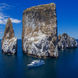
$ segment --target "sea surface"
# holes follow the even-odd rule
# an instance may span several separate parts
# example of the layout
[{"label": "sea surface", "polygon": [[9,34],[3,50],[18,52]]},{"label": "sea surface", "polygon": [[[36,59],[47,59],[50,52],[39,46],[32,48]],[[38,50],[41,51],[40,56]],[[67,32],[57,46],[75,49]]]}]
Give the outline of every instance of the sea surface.
[{"label": "sea surface", "polygon": [[59,57],[57,58],[52,58],[42,59],[45,61],[45,65],[44,65],[40,67],[29,69],[28,70],[27,64],[29,64],[32,60],[39,59],[34,57],[28,56],[25,54],[23,54],[22,49],[22,41],[20,40],[18,40],[18,51],[16,55],[10,56],[2,54],[1,49],[1,39],[0,41],[0,78],[78,78],[78,48],[74,49],[67,49],[64,51],[60,51],[59,53]]}]

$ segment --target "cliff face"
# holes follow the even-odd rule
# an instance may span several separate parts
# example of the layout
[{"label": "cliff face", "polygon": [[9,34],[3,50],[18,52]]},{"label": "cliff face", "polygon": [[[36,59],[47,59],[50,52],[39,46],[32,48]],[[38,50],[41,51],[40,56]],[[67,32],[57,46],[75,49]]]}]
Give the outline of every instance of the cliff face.
[{"label": "cliff face", "polygon": [[73,38],[69,36],[65,33],[63,35],[59,35],[58,40],[58,45],[59,49],[72,48],[76,48],[78,45],[77,41]]},{"label": "cliff face", "polygon": [[41,57],[43,56],[47,56],[56,57],[58,56],[58,50],[56,44],[57,46],[57,26],[56,11],[56,7],[54,3],[52,3],[50,4],[42,5],[26,9],[23,13],[23,25],[22,40],[22,44],[24,53],[25,53]]},{"label": "cliff face", "polygon": [[14,37],[14,32],[10,18],[8,18],[8,19],[5,30],[4,35],[2,41],[2,52],[8,54],[15,54],[17,49],[17,38]]}]

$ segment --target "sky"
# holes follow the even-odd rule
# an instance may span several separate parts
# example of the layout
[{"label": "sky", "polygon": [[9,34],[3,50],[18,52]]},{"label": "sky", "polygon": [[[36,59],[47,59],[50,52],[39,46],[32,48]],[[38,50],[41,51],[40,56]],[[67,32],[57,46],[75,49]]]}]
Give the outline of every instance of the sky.
[{"label": "sky", "polygon": [[78,0],[0,0],[0,40],[3,36],[4,32],[7,19],[9,16],[11,19],[13,24],[13,28],[15,33],[15,36],[19,39],[21,39],[22,35],[22,20],[23,12],[24,10],[33,6],[35,6],[43,4],[55,3],[56,5],[57,21],[58,35],[64,33],[66,33],[75,38],[78,39]]}]

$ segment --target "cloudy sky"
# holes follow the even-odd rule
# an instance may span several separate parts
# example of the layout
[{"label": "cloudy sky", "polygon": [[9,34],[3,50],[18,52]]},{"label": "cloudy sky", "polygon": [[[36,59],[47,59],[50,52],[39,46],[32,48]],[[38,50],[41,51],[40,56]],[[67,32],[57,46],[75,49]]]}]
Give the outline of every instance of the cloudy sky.
[{"label": "cloudy sky", "polygon": [[58,34],[61,34],[65,32],[69,34],[69,35],[78,39],[78,0],[0,0],[0,38],[2,38],[5,28],[5,25],[8,17],[10,17],[12,21],[14,30],[15,32],[15,36],[19,38],[21,38],[22,30],[22,17],[23,11],[27,8],[38,5],[43,4],[53,3],[51,2],[56,3],[57,20],[58,32]]}]

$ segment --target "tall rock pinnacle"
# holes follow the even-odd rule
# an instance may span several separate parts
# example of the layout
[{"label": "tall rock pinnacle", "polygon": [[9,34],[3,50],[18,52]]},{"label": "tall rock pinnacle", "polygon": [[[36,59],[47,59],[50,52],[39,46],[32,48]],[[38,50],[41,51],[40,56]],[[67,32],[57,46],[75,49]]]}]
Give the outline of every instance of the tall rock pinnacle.
[{"label": "tall rock pinnacle", "polygon": [[17,38],[14,37],[14,32],[12,24],[10,18],[8,18],[8,19],[5,30],[4,35],[2,41],[2,52],[8,54],[15,54],[17,49]]},{"label": "tall rock pinnacle", "polygon": [[[14,37],[14,32],[12,24],[10,18],[8,18],[8,19],[5,30],[3,40],[4,38],[7,39],[12,39],[10,38]],[[8,35],[7,36],[7,34],[8,34]]]},{"label": "tall rock pinnacle", "polygon": [[58,55],[57,39],[57,26],[56,11],[56,5],[54,3],[50,3],[52,4],[41,5],[26,9],[23,13],[23,25],[22,40],[22,44],[24,45],[22,45],[24,53],[36,56],[43,57],[49,57],[47,56],[53,57],[57,57]]}]

